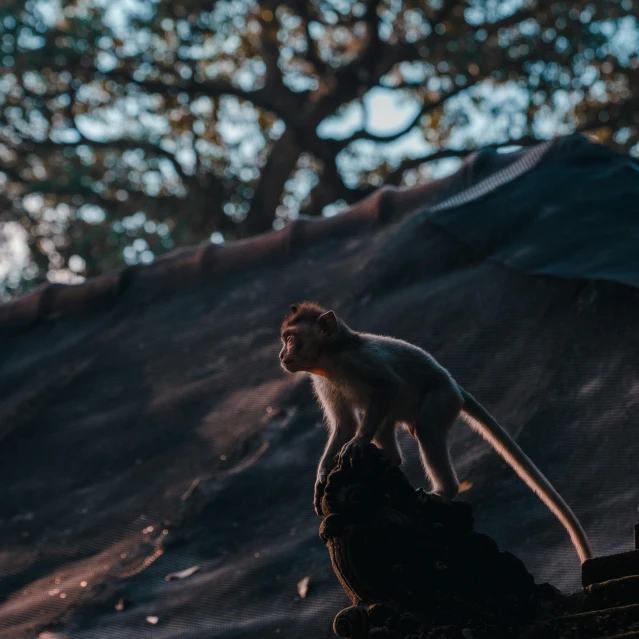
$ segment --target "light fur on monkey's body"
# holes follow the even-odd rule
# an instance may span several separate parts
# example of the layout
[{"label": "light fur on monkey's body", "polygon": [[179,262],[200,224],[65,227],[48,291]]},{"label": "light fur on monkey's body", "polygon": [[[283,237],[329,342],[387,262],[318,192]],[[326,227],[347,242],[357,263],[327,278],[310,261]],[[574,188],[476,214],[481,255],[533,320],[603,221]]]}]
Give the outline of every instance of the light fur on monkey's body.
[{"label": "light fur on monkey's body", "polygon": [[403,424],[418,442],[421,459],[435,494],[448,501],[456,496],[459,484],[448,453],[448,432],[459,416],[489,443],[558,518],[568,531],[582,562],[593,555],[587,538],[579,522],[569,507],[544,476],[496,421],[473,397],[457,384],[448,371],[424,350],[417,346],[396,338],[353,331],[332,312],[310,303],[292,307],[282,326],[283,347],[279,357],[288,372],[304,371],[312,374],[313,388],[324,413],[329,431],[328,443],[319,464],[315,493],[315,507],[319,514],[319,505],[327,475],[334,466],[336,455],[356,455],[373,441],[398,466],[402,461],[396,438],[396,425]]}]

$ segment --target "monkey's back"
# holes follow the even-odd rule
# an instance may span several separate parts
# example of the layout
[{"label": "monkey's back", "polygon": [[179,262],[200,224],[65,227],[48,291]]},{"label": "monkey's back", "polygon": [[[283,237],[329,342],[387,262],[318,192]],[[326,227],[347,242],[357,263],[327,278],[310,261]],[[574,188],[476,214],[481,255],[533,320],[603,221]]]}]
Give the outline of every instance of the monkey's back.
[{"label": "monkey's back", "polygon": [[377,335],[369,333],[359,333],[362,340],[362,352],[376,360],[385,362],[399,377],[404,378],[406,383],[413,385],[416,380],[423,380],[426,384],[438,381],[453,381],[449,372],[428,352],[419,346],[398,338],[384,335]]},{"label": "monkey's back", "polygon": [[456,388],[456,384],[447,370],[442,366],[425,350],[413,344],[397,338],[366,333],[359,333],[360,340],[357,350],[351,356],[347,365],[350,369],[344,376],[343,385],[348,395],[359,406],[364,406],[373,398],[382,395],[395,405],[398,419],[408,419],[417,410],[426,392],[439,387]]}]

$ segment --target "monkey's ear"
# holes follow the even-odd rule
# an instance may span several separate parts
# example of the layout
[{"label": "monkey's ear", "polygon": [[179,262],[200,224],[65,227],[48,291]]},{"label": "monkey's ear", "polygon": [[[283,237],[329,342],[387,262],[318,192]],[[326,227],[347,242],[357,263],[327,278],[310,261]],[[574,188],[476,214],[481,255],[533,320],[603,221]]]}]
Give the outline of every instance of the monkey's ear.
[{"label": "monkey's ear", "polygon": [[294,304],[293,303],[290,307],[290,312],[292,313],[296,313],[298,309],[298,306]]},{"label": "monkey's ear", "polygon": [[338,330],[338,325],[336,316],[334,312],[330,310],[321,315],[318,319],[318,322],[323,333],[330,336],[336,334]]}]

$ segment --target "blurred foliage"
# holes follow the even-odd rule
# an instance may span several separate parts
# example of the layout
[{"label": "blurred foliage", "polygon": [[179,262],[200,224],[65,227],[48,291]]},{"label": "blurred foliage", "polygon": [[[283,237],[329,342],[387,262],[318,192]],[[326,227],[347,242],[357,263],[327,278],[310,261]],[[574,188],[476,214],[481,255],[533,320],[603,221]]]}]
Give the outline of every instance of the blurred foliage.
[{"label": "blurred foliage", "polygon": [[[530,144],[559,133],[588,130],[613,147],[634,152],[639,149],[638,82],[638,0],[557,1],[547,0],[360,0],[217,0],[29,0],[25,2],[5,0],[0,7],[0,214],[0,253],[6,256],[0,274],[5,292],[24,290],[44,280],[72,281],[102,273],[124,263],[148,263],[165,250],[211,238],[217,242],[281,227],[299,214],[325,215],[359,199],[383,183],[413,183],[445,158],[460,158],[482,145]],[[401,126],[388,130],[380,104],[402,114]]]}]

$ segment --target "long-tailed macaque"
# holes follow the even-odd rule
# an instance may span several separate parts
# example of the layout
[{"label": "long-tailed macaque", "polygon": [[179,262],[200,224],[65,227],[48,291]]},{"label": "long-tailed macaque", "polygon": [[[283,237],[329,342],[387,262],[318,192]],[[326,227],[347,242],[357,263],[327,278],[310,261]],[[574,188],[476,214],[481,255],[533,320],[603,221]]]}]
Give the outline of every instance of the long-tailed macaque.
[{"label": "long-tailed macaque", "polygon": [[450,460],[447,439],[449,430],[458,416],[483,437],[556,516],[567,530],[582,562],[593,554],[584,531],[573,512],[545,477],[499,424],[472,396],[456,383],[448,371],[423,349],[399,339],[353,331],[336,314],[313,303],[305,302],[291,307],[282,324],[281,337],[283,344],[279,357],[283,368],[290,373],[303,371],[311,374],[315,393],[324,413],[329,431],[328,443],[319,464],[315,489],[315,507],[318,514],[327,476],[335,465],[336,455],[357,455],[372,441],[398,466],[402,460],[397,444],[395,426],[402,423],[418,442],[421,459],[432,486],[433,493],[446,500],[456,497],[459,484]]}]

